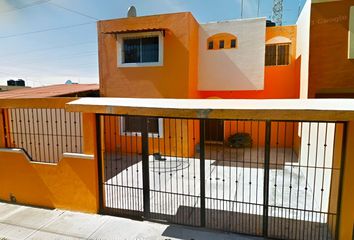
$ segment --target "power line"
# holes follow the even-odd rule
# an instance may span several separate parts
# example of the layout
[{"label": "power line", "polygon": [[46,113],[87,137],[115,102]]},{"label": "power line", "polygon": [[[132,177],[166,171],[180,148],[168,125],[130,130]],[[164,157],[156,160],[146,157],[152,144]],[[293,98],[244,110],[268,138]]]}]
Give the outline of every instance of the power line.
[{"label": "power line", "polygon": [[[0,36],[0,39],[11,38],[22,36],[24,36],[34,34],[50,31],[52,31],[70,28],[86,25],[96,23],[94,22],[86,22],[86,23],[71,25],[61,27],[51,28],[35,31],[28,32],[10,35],[4,36]],[[52,0],[39,0],[37,3],[37,4],[46,2],[54,6],[65,10],[94,20],[96,21],[101,20],[97,18],[78,11],[63,6],[52,2],[48,2]]]},{"label": "power line", "polygon": [[97,18],[86,14],[78,11],[76,10],[71,9],[55,3],[51,2],[48,4],[50,4],[57,7],[73,13],[83,16],[87,18],[89,18],[97,21],[99,20],[101,20]]},{"label": "power line", "polygon": [[40,30],[28,32],[21,33],[17,34],[2,36],[0,36],[0,39],[12,38],[16,37],[29,35],[34,34],[42,33],[44,32],[60,30],[65,29],[77,27],[86,25],[90,24],[94,24],[96,22],[88,22],[79,24],[63,26],[61,27],[51,28]]},{"label": "power line", "polygon": [[26,4],[22,6],[18,7],[16,7],[13,9],[2,11],[0,11],[0,13],[6,13],[20,10],[26,8],[38,5],[49,2],[50,1],[52,0],[39,0],[34,2],[33,2],[29,4]]}]

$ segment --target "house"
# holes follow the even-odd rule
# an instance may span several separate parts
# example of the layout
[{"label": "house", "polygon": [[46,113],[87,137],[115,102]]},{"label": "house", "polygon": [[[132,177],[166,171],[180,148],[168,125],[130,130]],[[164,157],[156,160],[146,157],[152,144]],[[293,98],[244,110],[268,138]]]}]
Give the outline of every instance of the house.
[{"label": "house", "polygon": [[[229,99],[248,98],[252,99],[299,98],[299,63],[296,57],[296,26],[289,26],[267,27],[265,18],[246,19],[225,21],[199,24],[190,12],[136,17],[102,21],[98,22],[100,86],[101,97],[180,98],[216,98]],[[229,137],[223,134],[225,122],[211,120],[207,122],[206,130],[207,140],[213,142],[222,142]],[[140,131],[138,118],[122,118],[121,123],[117,123],[121,134],[127,133],[131,136]],[[150,120],[150,131],[161,139],[166,136],[163,132],[165,121],[156,118]],[[189,146],[189,150],[185,149],[180,151],[188,155],[194,154],[195,146]],[[187,128],[186,122],[181,124]]]},{"label": "house", "polygon": [[266,27],[266,18],[246,19],[240,19],[202,24],[198,23],[191,13],[174,13],[158,15],[98,21],[99,49],[100,84],[100,92],[102,97],[199,98],[254,98],[258,99],[275,98],[299,98],[299,67],[296,60],[296,26]]},{"label": "house", "polygon": [[[246,234],[275,239],[351,239],[353,234],[354,162],[354,101],[350,99],[307,99],[324,92],[317,81],[314,95],[309,95],[317,67],[313,65],[313,58],[320,60],[322,51],[311,52],[313,36],[311,22],[317,8],[322,8],[333,1],[308,1],[294,26],[268,27],[264,18],[234,20],[202,24],[198,23],[191,13],[178,13],[98,21],[100,84],[100,98],[49,97],[42,92],[37,92],[41,98],[0,99],[0,199],[23,204],[121,216]],[[346,81],[347,68],[339,68],[338,81]],[[332,85],[326,89],[335,92],[336,85]],[[339,55],[343,57],[344,50],[340,47]],[[340,22],[340,17],[329,21]],[[348,57],[351,53],[346,45]]]},{"label": "house", "polygon": [[[200,99],[252,99],[289,99],[323,97],[323,93],[338,94],[338,88],[351,85],[350,79],[353,74],[351,55],[351,30],[348,35],[351,1],[307,1],[295,25],[291,26],[267,26],[265,18],[241,19],[207,23],[200,23],[188,12],[98,21],[99,53],[100,92],[101,97],[147,98],[147,105],[155,98]],[[192,159],[204,154],[209,159],[215,159],[229,170],[232,159],[243,158],[242,175],[248,177],[250,185],[252,172],[245,174],[245,169],[265,164],[264,159],[258,157],[259,151],[239,151],[230,148],[229,138],[238,133],[248,134],[252,140],[254,149],[269,149],[272,161],[270,166],[276,169],[280,163],[283,168],[281,175],[285,179],[291,179],[294,166],[300,166],[297,177],[299,187],[301,183],[306,185],[304,193],[298,189],[297,198],[304,199],[302,208],[322,212],[336,212],[338,207],[335,193],[341,190],[336,186],[338,182],[335,166],[340,165],[335,144],[343,130],[336,123],[290,122],[274,121],[270,124],[254,119],[250,120],[206,119],[203,125],[192,119],[160,117],[155,112],[146,120],[127,111],[119,116],[104,116],[104,150],[108,169],[119,169],[117,159],[127,163],[125,171],[136,166],[140,155],[163,156],[159,159]],[[314,216],[306,212],[290,214],[285,217],[297,221],[299,213],[304,218],[315,218],[316,229],[323,229],[322,223],[327,223],[330,230],[326,230],[314,238],[326,239],[326,235],[334,234],[337,223],[334,216]],[[105,192],[119,191],[110,186],[117,180],[119,190],[124,184],[131,185],[110,176],[106,180]],[[271,187],[273,205],[277,205],[277,185],[281,184],[284,195],[284,184],[277,183],[277,169]],[[108,192],[106,207],[132,209],[131,207],[113,206],[120,201],[112,198]],[[218,174],[210,171],[210,190],[213,183],[217,186]],[[303,229],[294,238],[306,238],[307,232]],[[331,171],[309,170],[310,166],[315,169],[325,166]],[[312,201],[306,201],[308,188],[311,188]],[[323,15],[333,16],[332,20],[320,20]],[[339,39],[328,36],[337,31]],[[216,201],[221,199],[216,186]],[[329,26],[334,31],[327,31],[327,22],[334,26]],[[205,111],[198,116],[209,116],[209,112]],[[317,186],[331,186],[329,191]],[[246,190],[246,196],[251,198],[251,190]],[[289,191],[286,195],[291,198],[292,183]],[[319,40],[319,38],[330,38],[329,42]],[[273,136],[266,140],[267,132]],[[331,81],[336,75],[340,79]],[[225,229],[225,225],[219,225],[220,229]],[[279,148],[283,155],[278,157]],[[257,158],[257,163],[253,160],[252,155]],[[247,183],[243,182],[242,191]],[[144,150],[144,142],[148,148]],[[310,178],[312,183],[306,183]],[[239,163],[232,163],[239,167]]]}]

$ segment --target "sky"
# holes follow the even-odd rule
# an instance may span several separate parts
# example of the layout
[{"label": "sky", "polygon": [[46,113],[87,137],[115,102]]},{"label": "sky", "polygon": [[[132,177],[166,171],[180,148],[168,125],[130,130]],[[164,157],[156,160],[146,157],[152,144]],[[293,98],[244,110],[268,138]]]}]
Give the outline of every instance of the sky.
[{"label": "sky", "polygon": [[[8,79],[24,79],[27,85],[32,87],[64,83],[68,80],[80,83],[99,83],[98,72],[97,37],[96,24],[97,20],[120,18],[125,17],[129,6],[133,5],[136,7],[138,16],[175,12],[190,11],[200,23],[241,18],[241,8],[244,18],[263,17],[271,18],[273,0],[0,0],[0,85],[5,85]],[[284,0],[283,25],[295,24],[300,10],[303,7],[305,0]]]}]

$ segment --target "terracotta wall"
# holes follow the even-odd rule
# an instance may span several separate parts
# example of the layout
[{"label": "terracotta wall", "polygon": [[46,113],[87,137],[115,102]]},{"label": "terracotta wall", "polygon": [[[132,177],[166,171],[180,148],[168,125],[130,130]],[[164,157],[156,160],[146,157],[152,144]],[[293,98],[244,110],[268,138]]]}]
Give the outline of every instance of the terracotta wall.
[{"label": "terracotta wall", "polygon": [[[108,97],[143,97],[166,98],[187,98],[196,96],[194,89],[196,84],[197,72],[197,48],[198,24],[190,13],[177,13],[175,14],[169,14],[141,17],[117,19],[98,22],[99,56],[100,92],[101,96]],[[165,34],[164,38],[164,59],[163,66],[145,67],[119,67],[117,63],[118,54],[117,47],[116,34],[107,32],[132,31],[140,31],[150,29],[164,29]]]},{"label": "terracotta wall", "polygon": [[300,89],[299,85],[300,59],[296,59],[296,26],[284,26],[282,27],[270,27],[266,28],[266,41],[277,36],[282,36],[288,38],[292,41],[291,48],[291,60],[289,65],[285,66],[269,66],[265,67],[264,90],[250,91],[204,91],[200,92],[201,98],[213,98],[215,97],[228,99],[228,98],[251,99],[266,99],[289,98],[299,98],[299,93]]},{"label": "terracotta wall", "polygon": [[349,18],[350,6],[354,6],[354,0],[345,0],[343,1],[335,1],[320,3],[314,3],[311,7],[310,47],[309,84],[309,97],[315,97],[317,93],[354,93],[354,83],[353,79],[354,73],[354,59],[348,59],[348,40]]}]

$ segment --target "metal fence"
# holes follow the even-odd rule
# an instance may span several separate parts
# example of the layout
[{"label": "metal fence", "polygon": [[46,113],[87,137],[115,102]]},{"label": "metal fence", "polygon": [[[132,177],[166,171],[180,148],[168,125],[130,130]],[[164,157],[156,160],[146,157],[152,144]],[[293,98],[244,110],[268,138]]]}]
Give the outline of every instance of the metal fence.
[{"label": "metal fence", "polygon": [[337,229],[342,153],[345,123],[284,121],[227,120],[165,118],[135,117],[112,115],[97,115],[99,136],[100,161],[102,168],[100,172],[101,211],[109,214],[142,218],[173,223],[206,227],[211,229],[284,239],[337,239]]},{"label": "metal fence", "polygon": [[24,150],[33,161],[51,163],[57,163],[65,152],[76,153],[82,153],[82,113],[71,113],[67,112],[63,109],[55,108],[14,108],[12,109],[6,109],[4,113],[5,123],[5,143],[7,148],[20,148]]}]

